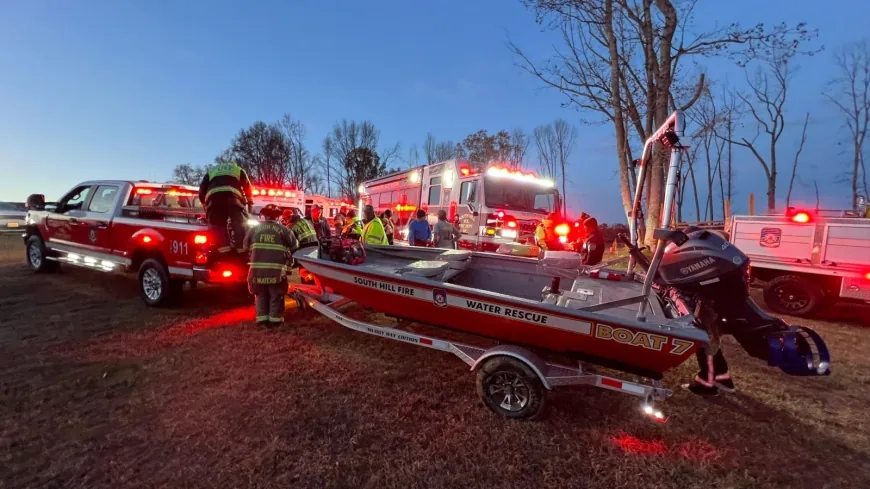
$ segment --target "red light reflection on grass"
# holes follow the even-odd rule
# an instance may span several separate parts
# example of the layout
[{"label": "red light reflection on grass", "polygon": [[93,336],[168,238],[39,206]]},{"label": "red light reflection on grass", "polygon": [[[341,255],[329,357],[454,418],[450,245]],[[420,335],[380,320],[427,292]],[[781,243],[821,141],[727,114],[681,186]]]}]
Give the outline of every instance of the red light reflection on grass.
[{"label": "red light reflection on grass", "polygon": [[621,433],[611,437],[611,442],[626,453],[641,455],[664,455],[668,450],[666,445],[663,441],[657,440],[643,440],[625,433]]}]

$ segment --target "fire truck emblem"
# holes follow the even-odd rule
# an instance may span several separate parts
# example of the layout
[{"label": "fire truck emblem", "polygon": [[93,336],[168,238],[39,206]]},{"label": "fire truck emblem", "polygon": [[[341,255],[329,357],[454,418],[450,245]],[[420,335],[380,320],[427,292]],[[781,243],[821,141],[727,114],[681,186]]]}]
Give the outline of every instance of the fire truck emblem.
[{"label": "fire truck emblem", "polygon": [[89,230],[89,240],[94,244],[97,240],[97,235],[96,228],[92,227]]},{"label": "fire truck emblem", "polygon": [[782,234],[782,230],[779,228],[762,228],[760,234],[759,242],[760,246],[770,248],[776,248],[780,246]]},{"label": "fire truck emblem", "polygon": [[439,307],[447,307],[447,294],[445,290],[439,289],[433,289],[433,303]]}]

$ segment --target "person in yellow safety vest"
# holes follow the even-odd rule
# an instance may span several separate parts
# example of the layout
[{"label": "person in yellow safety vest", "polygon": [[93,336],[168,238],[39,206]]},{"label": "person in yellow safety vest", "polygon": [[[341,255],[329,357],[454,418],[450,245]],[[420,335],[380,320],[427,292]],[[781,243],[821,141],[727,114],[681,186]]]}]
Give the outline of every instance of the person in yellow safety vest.
[{"label": "person in yellow safety vest", "polygon": [[268,204],[260,213],[266,220],[250,229],[244,239],[244,244],[250,251],[250,266],[248,278],[249,292],[255,296],[256,324],[270,328],[280,326],[284,320],[285,298],[288,289],[287,274],[288,257],[298,246],[298,241],[291,231],[275,220],[282,212],[275,204]]},{"label": "person in yellow safety vest", "polygon": [[557,213],[552,213],[545,217],[541,222],[536,229],[535,236],[535,241],[538,247],[542,250],[563,250],[563,247],[559,241],[555,231],[555,227],[559,217]]},{"label": "person in yellow safety vest", "polygon": [[244,252],[243,243],[247,220],[247,215],[246,211],[251,212],[253,204],[252,195],[252,186],[247,174],[239,165],[233,162],[225,162],[209,168],[204,176],[199,188],[199,198],[206,210],[206,219],[209,225],[214,228],[220,240],[218,252],[225,253],[234,250],[240,253]]},{"label": "person in yellow safety vest", "polygon": [[299,243],[299,248],[304,248],[316,245],[317,243],[317,239],[315,229],[307,219],[306,220],[295,214],[290,219],[290,229]]},{"label": "person in yellow safety vest", "polygon": [[364,209],[365,219],[366,223],[361,234],[361,242],[365,245],[389,245],[384,225],[380,218],[376,217],[373,205],[366,205]]},{"label": "person in yellow safety vest", "polygon": [[362,224],[360,220],[356,215],[355,210],[351,209],[347,213],[347,219],[346,224],[342,230],[342,234],[353,234],[362,235]]}]

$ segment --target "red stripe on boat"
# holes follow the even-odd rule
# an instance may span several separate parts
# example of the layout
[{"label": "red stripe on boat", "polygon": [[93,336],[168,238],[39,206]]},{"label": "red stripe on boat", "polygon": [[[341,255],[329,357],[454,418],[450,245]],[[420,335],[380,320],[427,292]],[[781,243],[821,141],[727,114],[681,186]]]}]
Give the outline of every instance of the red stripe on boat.
[{"label": "red stripe on boat", "polygon": [[424,338],[420,338],[419,341],[420,343],[428,345],[432,345],[433,343],[431,339]]},{"label": "red stripe on boat", "polygon": [[601,378],[601,385],[611,387],[618,389],[622,389],[622,382],[615,380],[607,378]]}]

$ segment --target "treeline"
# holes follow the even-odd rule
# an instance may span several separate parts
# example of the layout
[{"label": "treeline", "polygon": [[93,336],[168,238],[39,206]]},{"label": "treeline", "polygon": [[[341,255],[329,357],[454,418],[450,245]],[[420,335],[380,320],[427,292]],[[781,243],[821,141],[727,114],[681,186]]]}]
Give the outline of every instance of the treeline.
[{"label": "treeline", "polygon": [[[491,134],[485,129],[470,134],[458,143],[449,140],[439,141],[430,132],[425,138],[421,148],[414,142],[404,154],[399,143],[383,146],[379,129],[370,120],[361,122],[342,120],[336,123],[317,148],[308,147],[307,129],[303,123],[286,114],[279,121],[269,124],[259,121],[238,132],[228,147],[213,160],[215,164],[225,161],[235,161],[242,166],[257,185],[303,189],[307,193],[319,194],[357,201],[359,183],[402,169],[454,159],[462,159],[480,168],[495,162],[513,168],[525,168],[530,144],[534,138],[541,174],[561,183],[563,195],[566,190],[568,162],[577,136],[577,129],[562,120],[536,127],[532,139],[520,127],[511,131],[501,130]],[[198,186],[209,165],[181,164],[173,169],[173,182]]]}]

